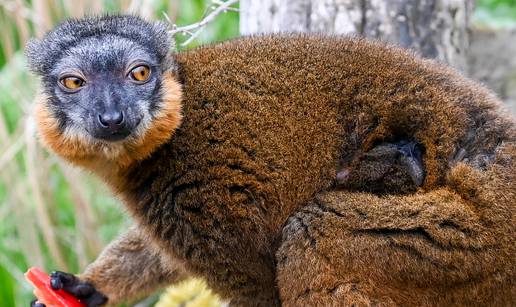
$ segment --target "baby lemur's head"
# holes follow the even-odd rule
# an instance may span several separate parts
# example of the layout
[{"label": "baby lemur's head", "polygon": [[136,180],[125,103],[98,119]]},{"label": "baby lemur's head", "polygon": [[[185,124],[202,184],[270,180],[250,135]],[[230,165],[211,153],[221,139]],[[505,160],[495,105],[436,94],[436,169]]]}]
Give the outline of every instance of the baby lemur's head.
[{"label": "baby lemur's head", "polygon": [[171,55],[171,40],[164,23],[150,23],[134,16],[105,16],[66,21],[47,34],[43,39],[31,41],[27,47],[26,52],[31,70],[42,77],[42,96],[37,103],[35,115],[43,141],[59,154],[78,164],[99,158],[124,163],[143,158],[168,139],[180,123],[180,87],[175,78],[175,64]]}]

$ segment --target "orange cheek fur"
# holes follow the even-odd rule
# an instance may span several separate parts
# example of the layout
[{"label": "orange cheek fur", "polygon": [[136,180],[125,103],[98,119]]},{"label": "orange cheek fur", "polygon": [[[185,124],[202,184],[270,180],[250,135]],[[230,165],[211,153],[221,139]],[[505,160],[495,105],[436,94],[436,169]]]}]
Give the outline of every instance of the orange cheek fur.
[{"label": "orange cheek fur", "polygon": [[181,86],[172,74],[164,75],[162,87],[164,89],[161,108],[142,136],[127,142],[110,144],[96,141],[87,135],[81,135],[81,130],[75,133],[69,132],[64,133],[59,129],[57,120],[46,102],[48,98],[42,95],[37,98],[34,113],[40,136],[43,143],[57,154],[71,163],[85,168],[101,175],[108,169],[113,169],[113,166],[118,166],[114,169],[119,173],[127,169],[135,162],[145,159],[158,147],[170,139],[181,123],[182,116],[181,111],[181,99],[182,95]]}]

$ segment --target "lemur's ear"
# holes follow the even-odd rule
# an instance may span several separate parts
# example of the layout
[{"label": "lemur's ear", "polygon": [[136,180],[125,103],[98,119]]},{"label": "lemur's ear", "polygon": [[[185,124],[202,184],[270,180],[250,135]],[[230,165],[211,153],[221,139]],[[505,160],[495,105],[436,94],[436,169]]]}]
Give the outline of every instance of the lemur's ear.
[{"label": "lemur's ear", "polygon": [[175,63],[173,57],[176,50],[176,46],[174,38],[170,34],[169,30],[170,26],[167,22],[158,21],[153,24],[153,30],[154,34],[157,39],[156,41],[159,42],[158,46],[160,54],[165,55],[164,59],[164,67],[166,67],[172,71],[176,70]]},{"label": "lemur's ear", "polygon": [[33,38],[27,42],[25,49],[25,54],[28,61],[28,65],[30,70],[35,73],[41,75],[43,74],[43,58],[41,50],[41,41],[37,39]]}]

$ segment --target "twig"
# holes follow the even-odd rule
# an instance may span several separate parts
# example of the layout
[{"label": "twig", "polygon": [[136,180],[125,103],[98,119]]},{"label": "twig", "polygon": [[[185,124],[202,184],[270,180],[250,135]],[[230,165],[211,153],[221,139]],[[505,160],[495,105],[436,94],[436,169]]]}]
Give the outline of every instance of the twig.
[{"label": "twig", "polygon": [[[212,0],[212,3],[216,5],[224,5],[224,2],[219,0]],[[232,7],[227,7],[226,11],[233,11],[238,12],[239,10],[239,9]]]},{"label": "twig", "polygon": [[189,44],[198,37],[198,36],[202,31],[204,28],[203,26],[196,31],[195,32],[190,34],[190,36],[186,41],[181,44],[181,46],[187,46]]},{"label": "twig", "polygon": [[[219,0],[212,0],[212,4],[215,5],[210,13],[206,15],[203,19],[198,22],[185,26],[179,27],[175,24],[172,24],[172,29],[169,31],[170,35],[175,36],[180,33],[182,34],[186,34],[190,36],[186,41],[181,44],[181,46],[185,46],[192,42],[202,31],[205,26],[211,22],[220,14],[224,12],[231,11],[238,11],[238,9],[231,6],[239,2],[236,0],[229,0],[225,1]],[[165,18],[170,22],[170,20],[167,15]]]}]

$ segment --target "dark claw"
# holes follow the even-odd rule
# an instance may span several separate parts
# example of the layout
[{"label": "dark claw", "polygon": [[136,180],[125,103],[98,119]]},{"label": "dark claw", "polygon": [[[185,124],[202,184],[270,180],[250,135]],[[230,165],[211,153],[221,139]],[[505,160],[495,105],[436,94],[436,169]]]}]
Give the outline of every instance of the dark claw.
[{"label": "dark claw", "polygon": [[[51,286],[54,290],[58,290],[63,288],[63,284],[61,280],[58,278],[51,278],[51,282],[50,280]],[[53,274],[56,272],[51,273]]]},{"label": "dark claw", "polygon": [[51,287],[56,290],[61,289],[71,294],[77,298],[88,307],[101,306],[107,302],[107,297],[101,293],[97,291],[91,283],[84,281],[82,281],[74,275],[72,274],[57,271],[51,273],[50,278]]}]

